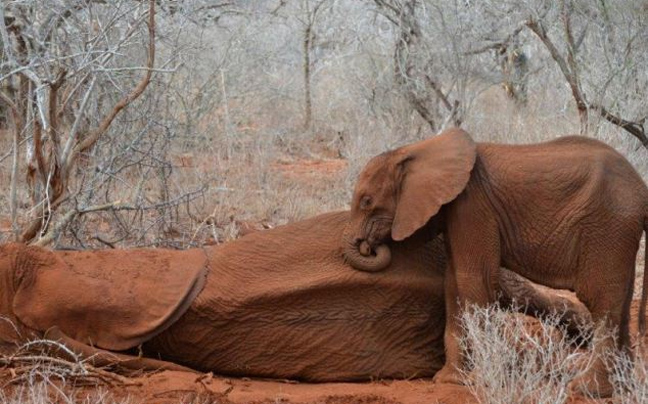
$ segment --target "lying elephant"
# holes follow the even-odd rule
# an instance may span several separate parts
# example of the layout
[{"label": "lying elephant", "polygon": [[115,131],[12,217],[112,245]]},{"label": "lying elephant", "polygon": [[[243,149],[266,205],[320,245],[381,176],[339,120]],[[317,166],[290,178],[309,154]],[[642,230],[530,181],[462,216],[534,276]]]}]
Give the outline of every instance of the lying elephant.
[{"label": "lying elephant", "polygon": [[[0,321],[0,346],[42,334],[48,329],[87,355],[105,351],[125,351],[139,346],[146,355],[179,363],[195,369],[225,374],[323,381],[362,380],[373,378],[400,378],[433,375],[443,364],[444,305],[443,286],[445,255],[441,238],[428,242],[422,233],[392,247],[392,264],[380,274],[352,271],[344,261],[339,244],[348,219],[348,212],[330,213],[248,236],[224,245],[181,251],[148,249],[60,252],[14,244],[0,246],[0,315],[12,321]],[[566,307],[571,315],[584,316],[583,306],[503,269],[499,273],[500,287],[508,298],[526,299],[539,310]],[[163,365],[162,361],[141,359],[120,355],[121,364],[148,367]]]}]

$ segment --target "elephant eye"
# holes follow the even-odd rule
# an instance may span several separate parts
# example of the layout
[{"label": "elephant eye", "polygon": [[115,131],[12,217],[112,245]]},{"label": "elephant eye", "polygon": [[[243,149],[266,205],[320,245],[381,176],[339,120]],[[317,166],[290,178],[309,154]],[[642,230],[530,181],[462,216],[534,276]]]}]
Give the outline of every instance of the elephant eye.
[{"label": "elephant eye", "polygon": [[360,208],[362,209],[366,209],[370,207],[372,203],[373,202],[371,197],[369,196],[365,196],[361,198],[360,204]]}]

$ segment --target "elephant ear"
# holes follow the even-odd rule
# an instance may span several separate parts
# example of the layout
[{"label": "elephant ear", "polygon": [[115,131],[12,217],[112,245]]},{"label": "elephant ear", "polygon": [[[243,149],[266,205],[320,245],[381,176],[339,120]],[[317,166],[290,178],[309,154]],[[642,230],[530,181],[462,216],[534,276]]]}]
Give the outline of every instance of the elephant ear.
[{"label": "elephant ear", "polygon": [[392,227],[392,237],[396,242],[408,237],[425,224],[438,212],[441,206],[452,201],[463,191],[467,184],[476,159],[476,145],[468,133],[460,129],[452,128],[432,138],[407,146],[403,154],[403,158],[399,163],[401,167],[401,183],[395,215]]},{"label": "elephant ear", "polygon": [[14,254],[14,280],[16,291],[13,302],[13,310],[17,318],[24,324],[34,329],[44,331],[56,326],[68,336],[84,344],[111,350],[124,350],[137,346],[165,330],[183,315],[204,286],[208,267],[207,257],[202,250],[175,251],[159,249],[107,250],[102,251],[54,252],[37,247],[25,246]]}]

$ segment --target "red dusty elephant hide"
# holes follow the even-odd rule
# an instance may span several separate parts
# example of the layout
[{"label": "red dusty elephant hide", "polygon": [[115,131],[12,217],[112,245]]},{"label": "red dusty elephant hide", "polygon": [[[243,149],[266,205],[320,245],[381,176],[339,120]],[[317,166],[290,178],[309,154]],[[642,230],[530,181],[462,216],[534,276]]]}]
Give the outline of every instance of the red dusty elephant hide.
[{"label": "red dusty elephant hide", "polygon": [[[298,379],[314,381],[366,380],[372,378],[401,378],[433,375],[443,364],[444,301],[443,280],[446,259],[441,239],[428,240],[424,233],[392,246],[391,266],[379,273],[353,272],[342,256],[340,240],[348,220],[348,212],[332,213],[247,236],[224,245],[180,251],[149,249],[61,252],[15,244],[0,246],[0,317],[0,342],[0,349],[7,350],[23,339],[40,336],[51,327],[79,346],[91,345],[102,350],[123,351],[139,347],[148,355],[200,370],[224,374]],[[500,270],[499,278],[504,294],[526,300],[540,310],[567,303],[575,314],[581,307],[506,270]]]}]

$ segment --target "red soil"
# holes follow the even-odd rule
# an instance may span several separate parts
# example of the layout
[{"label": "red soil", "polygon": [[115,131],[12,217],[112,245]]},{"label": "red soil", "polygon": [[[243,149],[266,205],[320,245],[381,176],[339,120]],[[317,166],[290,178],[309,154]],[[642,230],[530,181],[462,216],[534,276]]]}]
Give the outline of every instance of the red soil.
[{"label": "red soil", "polygon": [[[208,374],[174,371],[164,371],[130,378],[128,385],[84,387],[84,394],[75,395],[81,398],[85,393],[89,395],[99,389],[108,390],[116,400],[128,398],[130,403],[145,403],[230,404],[396,404],[467,404],[478,403],[466,387],[433,383],[431,379],[403,380],[384,380],[365,383],[321,383],[317,384],[301,383],[284,380],[266,380],[243,378],[235,378]],[[569,404],[597,403],[602,404],[612,404],[613,400],[589,400],[578,397],[572,397]],[[0,387],[12,379],[11,370],[0,368]],[[636,319],[639,306],[638,301],[634,301],[632,307],[632,318]],[[637,325],[635,320],[631,326],[631,334],[636,335]]]},{"label": "red soil", "polygon": [[325,160],[296,160],[292,161],[280,160],[272,164],[273,169],[283,174],[285,177],[298,182],[310,182],[316,179],[332,179],[342,174],[347,165],[347,161],[342,159],[329,159]]},{"label": "red soil", "polygon": [[[368,383],[330,383],[312,384],[281,381],[240,379],[173,371],[166,371],[131,379],[132,384],[127,386],[102,386],[103,391],[108,390],[115,400],[127,400],[131,403],[162,404],[180,403],[195,404],[420,404],[478,404],[477,400],[471,395],[466,387],[454,385],[436,384],[428,379],[411,380],[379,381]],[[603,404],[612,403],[612,400],[588,400],[581,398],[571,398],[570,404],[598,403]],[[78,397],[92,394],[95,389],[86,386]],[[0,383],[4,372],[0,369]]]}]

